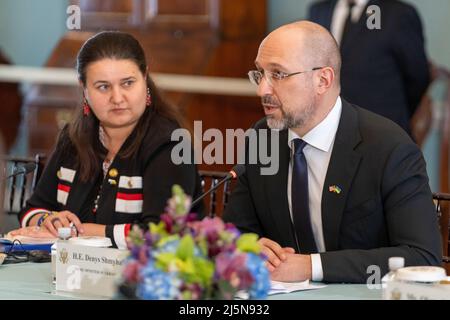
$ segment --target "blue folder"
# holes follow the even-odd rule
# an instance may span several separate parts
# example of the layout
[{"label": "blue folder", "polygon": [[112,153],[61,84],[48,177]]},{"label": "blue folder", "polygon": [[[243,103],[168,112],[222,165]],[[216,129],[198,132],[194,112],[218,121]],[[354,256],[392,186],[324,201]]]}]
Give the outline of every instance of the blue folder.
[{"label": "blue folder", "polygon": [[13,244],[10,240],[4,239],[0,239],[0,252],[11,252],[24,251],[39,250],[43,250],[49,252],[51,252],[51,247],[54,243],[40,244],[20,244],[16,242]]}]

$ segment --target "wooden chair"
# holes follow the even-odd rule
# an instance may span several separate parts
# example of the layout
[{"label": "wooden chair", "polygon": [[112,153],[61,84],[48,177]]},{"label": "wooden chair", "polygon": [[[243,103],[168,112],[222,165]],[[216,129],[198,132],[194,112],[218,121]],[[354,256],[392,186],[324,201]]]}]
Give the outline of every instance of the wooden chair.
[{"label": "wooden chair", "polygon": [[[221,216],[228,201],[232,188],[232,181],[226,181],[222,186],[217,189],[213,191],[204,199],[206,204],[207,214],[210,217]],[[223,179],[227,176],[228,172],[212,171],[200,170],[199,173],[201,180],[202,191],[204,192],[212,188],[216,185]]]},{"label": "wooden chair", "polygon": [[[43,171],[45,155],[38,154],[34,157],[19,157],[5,156],[4,159],[6,166],[6,172],[5,176],[8,176],[18,172],[18,174],[6,179],[5,184],[4,212],[8,214],[17,214],[24,208],[26,201],[31,195]],[[20,173],[19,172],[23,171],[23,166],[29,163],[33,163],[35,166],[34,170],[26,174]]]},{"label": "wooden chair", "polygon": [[450,274],[450,212],[450,193],[433,193],[433,199],[436,204],[436,209],[439,219],[440,231],[442,240],[443,252],[443,265],[447,271],[448,274]]},{"label": "wooden chair", "polygon": [[[21,116],[22,96],[20,92],[19,84],[17,83],[6,82],[0,81],[0,94],[2,106],[2,115],[0,118],[0,133],[3,139],[5,152],[11,148],[17,137],[21,121]],[[10,61],[6,58],[0,50],[0,64],[11,65]]]},{"label": "wooden chair", "polygon": [[435,196],[439,196],[441,199],[439,207],[440,211],[440,224],[445,258],[444,265],[446,268],[448,274],[450,274],[450,263],[449,259],[450,253],[449,239],[450,191],[450,172],[449,168],[450,162],[450,70],[441,70],[442,75],[447,79],[446,97],[443,103],[443,119],[441,124],[442,126],[442,138],[440,148],[439,173],[441,193],[435,194]]},{"label": "wooden chair", "polygon": [[[429,90],[427,94],[423,97],[422,102],[415,114],[412,120],[412,133],[419,146],[422,146],[429,133],[433,117],[433,111],[439,112],[439,116],[438,129],[441,137],[439,149],[439,187],[440,193],[434,193],[433,198],[436,204],[436,208],[439,218],[443,247],[444,265],[447,269],[447,273],[450,273],[449,248],[449,226],[450,194],[450,173],[449,169],[450,159],[450,71],[443,67],[433,66],[432,71],[432,81],[439,84],[439,88],[444,90],[438,90],[439,94],[433,97],[431,94],[433,90]],[[432,105],[438,106],[437,111]]]},{"label": "wooden chair", "polygon": [[[439,117],[440,118],[445,118],[445,109],[447,109],[448,99],[448,93],[450,89],[450,71],[444,67],[433,65],[431,65],[431,82],[427,91],[424,95],[411,120],[411,132],[414,139],[417,144],[422,147],[432,128],[433,118]],[[445,121],[440,121],[439,126],[440,131],[444,132]],[[444,89],[443,96],[440,89]],[[440,115],[442,109],[444,109],[442,115]],[[436,108],[433,106],[439,106]]]}]

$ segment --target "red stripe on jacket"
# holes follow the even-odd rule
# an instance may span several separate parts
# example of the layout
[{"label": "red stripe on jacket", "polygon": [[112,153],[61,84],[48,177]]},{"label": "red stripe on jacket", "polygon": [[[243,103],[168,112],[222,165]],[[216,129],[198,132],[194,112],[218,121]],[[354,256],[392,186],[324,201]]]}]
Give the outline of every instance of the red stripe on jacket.
[{"label": "red stripe on jacket", "polygon": [[136,194],[132,194],[122,193],[118,192],[117,195],[117,199],[126,200],[143,200],[143,194],[141,193]]},{"label": "red stripe on jacket", "polygon": [[70,192],[71,187],[66,185],[62,184],[59,183],[58,186],[58,190],[64,191],[66,192]]},{"label": "red stripe on jacket", "polygon": [[131,224],[126,224],[124,229],[125,239],[126,239],[129,233],[131,226]]}]

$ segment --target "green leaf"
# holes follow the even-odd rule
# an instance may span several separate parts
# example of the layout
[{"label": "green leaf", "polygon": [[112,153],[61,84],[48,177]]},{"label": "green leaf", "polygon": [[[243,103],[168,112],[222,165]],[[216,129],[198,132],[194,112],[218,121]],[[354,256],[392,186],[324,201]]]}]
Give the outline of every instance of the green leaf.
[{"label": "green leaf", "polygon": [[131,230],[128,235],[128,236],[130,240],[134,245],[141,246],[145,243],[145,240],[141,231],[133,230]]},{"label": "green leaf", "polygon": [[188,213],[189,209],[190,208],[186,207],[186,203],[187,197],[180,185],[175,184],[172,188],[172,198],[175,199],[175,210],[176,214],[182,216],[182,215],[186,215]]},{"label": "green leaf", "polygon": [[159,234],[161,238],[165,237],[168,235],[165,224],[162,220],[158,224],[152,223],[149,224],[149,229],[151,234]]},{"label": "green leaf", "polygon": [[179,235],[177,234],[173,234],[175,235],[172,235],[164,237],[161,238],[158,243],[157,246],[159,248],[163,246],[167,243],[173,241],[175,241],[179,239]]},{"label": "green leaf", "polygon": [[183,274],[188,275],[192,275],[196,273],[194,265],[193,260],[192,258],[188,258],[185,260],[183,260],[177,257],[177,258],[175,261],[176,267],[177,265],[177,270]]},{"label": "green leaf", "polygon": [[176,254],[180,259],[185,260],[194,256],[194,245],[195,247],[194,241],[191,235],[187,234],[181,239]]},{"label": "green leaf", "polygon": [[224,243],[228,244],[232,243],[232,242],[234,238],[234,234],[231,233],[227,231],[224,230],[219,232],[219,237]]},{"label": "green leaf", "polygon": [[257,254],[259,254],[261,250],[260,246],[257,241],[258,239],[258,235],[253,233],[246,233],[241,235],[238,239],[236,243],[238,249],[243,252],[249,252]]},{"label": "green leaf", "polygon": [[192,298],[192,292],[191,292],[188,290],[184,290],[182,293],[182,299],[185,300],[191,300]]},{"label": "green leaf", "polygon": [[207,256],[208,252],[208,245],[206,239],[203,237],[199,238],[197,238],[197,246],[198,246],[200,250],[203,255],[203,256]]},{"label": "green leaf", "polygon": [[169,269],[169,266],[176,263],[176,255],[173,253],[158,253],[156,256],[155,266],[161,270],[165,271],[166,273]]},{"label": "green leaf", "polygon": [[197,257],[193,259],[193,261],[195,272],[192,276],[191,274],[190,280],[194,283],[200,283],[202,287],[208,287],[211,285],[214,272],[214,263],[206,259]]},{"label": "green leaf", "polygon": [[223,299],[228,300],[233,299],[237,291],[237,289],[232,286],[228,281],[227,281],[222,280],[218,282],[218,289],[219,289],[215,294],[214,299],[218,299],[223,300]]}]

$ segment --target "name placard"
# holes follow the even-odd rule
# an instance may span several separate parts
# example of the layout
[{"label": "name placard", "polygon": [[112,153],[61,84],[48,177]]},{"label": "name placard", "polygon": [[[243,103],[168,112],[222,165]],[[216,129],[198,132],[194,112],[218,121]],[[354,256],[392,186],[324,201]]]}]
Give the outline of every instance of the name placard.
[{"label": "name placard", "polygon": [[117,288],[117,282],[121,275],[125,258],[130,253],[126,250],[75,245],[69,243],[65,241],[58,241],[57,245],[56,260],[56,290],[73,293],[77,295],[95,296],[111,298],[116,294]]},{"label": "name placard", "polygon": [[410,282],[392,281],[388,283],[383,293],[384,299],[391,300],[450,300],[450,276],[449,280],[445,280],[438,283],[426,283]]}]

